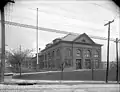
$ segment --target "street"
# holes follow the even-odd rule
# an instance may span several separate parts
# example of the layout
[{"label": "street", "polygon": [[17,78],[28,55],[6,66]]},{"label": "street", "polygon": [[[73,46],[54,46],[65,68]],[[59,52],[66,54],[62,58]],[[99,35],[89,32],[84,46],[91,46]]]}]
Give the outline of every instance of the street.
[{"label": "street", "polygon": [[119,92],[119,85],[117,84],[87,84],[71,85],[30,85],[26,86],[28,85],[25,86],[11,85],[6,85],[0,84],[0,92]]}]

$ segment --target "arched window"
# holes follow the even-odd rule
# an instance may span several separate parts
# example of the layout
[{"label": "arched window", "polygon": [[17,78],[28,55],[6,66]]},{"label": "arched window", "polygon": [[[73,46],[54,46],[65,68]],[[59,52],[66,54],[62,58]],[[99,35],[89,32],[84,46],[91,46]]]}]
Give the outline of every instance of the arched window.
[{"label": "arched window", "polygon": [[94,56],[95,57],[99,57],[99,52],[96,50],[95,49]]},{"label": "arched window", "polygon": [[76,51],[76,56],[81,56],[81,51],[82,50],[78,49]]},{"label": "arched window", "polygon": [[60,51],[61,50],[57,49],[56,54],[58,56],[60,56]]},{"label": "arched window", "polygon": [[85,53],[85,57],[91,57],[91,53],[90,50],[86,50]]},{"label": "arched window", "polygon": [[66,50],[66,54],[67,56],[71,56],[72,52],[71,54],[71,49],[67,48]]}]

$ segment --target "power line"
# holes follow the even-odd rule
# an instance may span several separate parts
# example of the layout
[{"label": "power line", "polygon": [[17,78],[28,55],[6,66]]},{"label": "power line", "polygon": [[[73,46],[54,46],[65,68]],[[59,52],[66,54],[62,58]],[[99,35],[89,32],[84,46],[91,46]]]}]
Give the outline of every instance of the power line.
[{"label": "power line", "polygon": [[[38,10],[38,12],[48,13],[51,14],[60,16],[66,18],[74,19],[75,20],[80,20],[72,17],[70,17],[57,13],[55,13],[43,10]],[[27,9],[34,10],[36,9],[29,8]]]},{"label": "power line", "polygon": [[[80,21],[81,20],[73,17],[69,17],[58,13],[55,13],[43,10],[37,10],[40,12],[47,13],[55,15],[58,15],[66,19],[67,17],[67,19],[70,18],[71,19]],[[70,12],[72,12],[64,9],[65,8],[58,7],[56,8],[58,8],[65,11]],[[117,11],[113,19],[116,20],[117,16],[118,16],[118,12]],[[90,3],[90,4],[94,4],[104,8],[106,8],[98,4],[94,3]],[[37,9],[30,8],[26,8],[31,10],[35,10]],[[115,39],[110,39],[113,41],[115,41]],[[104,38],[104,40],[107,40],[107,38]],[[76,26],[78,25],[73,24]],[[109,10],[110,10],[110,9],[109,8]]]},{"label": "power line", "polygon": [[[63,34],[70,34],[68,33],[75,34],[80,34],[78,33],[70,32],[58,30],[56,29],[47,28],[43,27],[38,27],[38,30],[41,30],[49,32],[53,32]],[[26,28],[37,29],[37,26],[25,24],[23,24],[15,22],[5,21],[5,24],[16,26],[22,27]],[[97,36],[90,35],[90,37],[94,39],[107,40],[109,38]],[[115,41],[115,39],[114,38],[110,38],[110,41]],[[1,23],[1,19],[0,21]]]},{"label": "power line", "polygon": [[[105,9],[113,12],[110,8],[106,7],[96,3],[89,3],[100,7],[101,7]],[[115,12],[119,14],[119,12],[117,11]]]},{"label": "power line", "polygon": [[[23,24],[15,22],[5,21],[5,24],[17,26],[22,27],[34,29],[36,29],[36,26],[25,24]],[[50,32],[54,32],[64,34],[72,33],[75,34],[77,33],[63,31],[54,29],[46,28],[42,27],[38,27],[38,30],[42,30]],[[0,21],[1,23],[1,19]]]},{"label": "power line", "polygon": [[[73,17],[70,17],[56,13],[51,12],[43,10],[38,10],[39,12],[48,13],[46,14],[50,13],[48,14],[60,15],[61,17],[74,19],[75,20],[80,20]],[[37,9],[30,8],[26,8],[31,10],[35,10]],[[113,18],[116,19],[117,15],[116,13],[116,16]],[[73,24],[76,26],[78,25]],[[62,8],[60,7],[59,7],[60,9]],[[62,10],[64,10],[63,7]],[[65,11],[66,11],[66,10],[65,9]],[[105,40],[106,40],[106,39],[105,38]],[[115,42],[115,39],[114,40]]]}]

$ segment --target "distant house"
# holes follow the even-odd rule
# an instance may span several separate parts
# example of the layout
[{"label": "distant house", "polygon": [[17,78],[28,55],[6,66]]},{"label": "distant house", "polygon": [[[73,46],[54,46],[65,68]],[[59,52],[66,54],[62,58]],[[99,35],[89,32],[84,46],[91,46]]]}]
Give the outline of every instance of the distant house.
[{"label": "distant house", "polygon": [[70,34],[69,34],[61,38],[57,38],[52,41],[52,43],[48,43],[45,48],[45,49],[42,50],[40,55],[39,56],[39,68],[44,69],[48,69],[55,68],[60,69],[62,64],[63,64],[65,68],[73,67],[71,68],[76,69],[91,69],[93,67],[97,69],[100,67],[101,59],[101,46],[103,45],[95,43],[87,34],[84,33],[80,35]]},{"label": "distant house", "polygon": [[[21,63],[21,67],[23,68],[30,69],[36,69],[36,59],[35,61],[34,57],[26,57],[24,61]],[[14,63],[11,65],[15,68],[13,69],[20,70],[18,69],[19,67],[18,63]]]},{"label": "distant house", "polygon": [[36,63],[37,65],[35,57],[28,57],[22,62],[22,66],[26,68],[32,69],[36,69]]}]

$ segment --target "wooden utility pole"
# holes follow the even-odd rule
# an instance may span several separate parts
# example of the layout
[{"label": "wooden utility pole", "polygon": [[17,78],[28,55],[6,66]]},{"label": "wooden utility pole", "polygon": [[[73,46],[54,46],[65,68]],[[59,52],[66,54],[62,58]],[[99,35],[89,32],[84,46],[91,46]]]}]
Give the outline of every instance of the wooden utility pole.
[{"label": "wooden utility pole", "polygon": [[118,39],[117,37],[115,43],[116,41],[116,80],[118,84],[119,82],[119,67],[118,54]]},{"label": "wooden utility pole", "polygon": [[36,21],[36,43],[37,53],[36,58],[37,56],[37,64],[36,69],[37,67],[36,71],[37,70],[39,65],[38,64],[38,58],[39,60],[38,53],[38,7],[37,9],[37,14],[36,18],[37,16]]},{"label": "wooden utility pole", "polygon": [[0,69],[1,67],[0,72],[0,82],[3,83],[4,82],[4,78],[5,64],[5,24],[4,11],[4,7],[2,7],[1,10],[1,65]]},{"label": "wooden utility pole", "polygon": [[94,62],[93,58],[91,62],[92,68],[91,66],[92,70],[91,69],[92,72],[92,80],[94,80]]},{"label": "wooden utility pole", "polygon": [[108,38],[107,51],[107,63],[106,76],[106,84],[108,82],[108,78],[109,68],[109,47],[110,35],[110,24],[115,21],[113,20],[111,21],[110,21],[103,26],[109,25],[108,26]]},{"label": "wooden utility pole", "polygon": [[61,65],[61,77],[60,81],[61,79],[60,84],[63,79],[63,72],[65,63],[63,62]]},{"label": "wooden utility pole", "polygon": [[4,83],[4,77],[5,63],[5,21],[4,12],[4,8],[7,4],[8,2],[15,3],[14,0],[1,0],[0,3],[1,19],[1,51],[2,49],[1,54],[1,62],[0,75],[0,83]]},{"label": "wooden utility pole", "polygon": [[21,55],[22,55],[21,50],[21,44],[19,48],[20,51],[20,59],[19,63],[20,75],[21,78],[21,71],[22,73],[21,68],[21,60],[22,56]]}]

